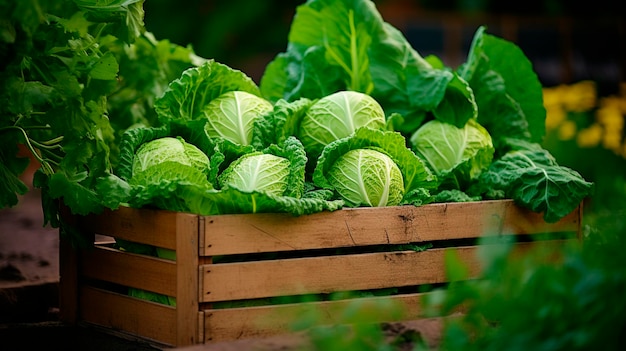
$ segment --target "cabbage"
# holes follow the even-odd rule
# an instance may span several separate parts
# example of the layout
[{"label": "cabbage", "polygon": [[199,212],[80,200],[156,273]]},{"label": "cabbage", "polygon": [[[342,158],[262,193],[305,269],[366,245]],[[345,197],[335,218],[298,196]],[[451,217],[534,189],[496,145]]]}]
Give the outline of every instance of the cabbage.
[{"label": "cabbage", "polygon": [[357,149],[349,151],[336,160],[328,173],[328,178],[334,185],[335,189],[348,205],[353,207],[364,206],[374,207],[393,206],[400,204],[404,195],[404,185],[401,171],[391,158],[382,152],[370,149]]},{"label": "cabbage", "polygon": [[298,133],[298,137],[311,157],[317,157],[325,146],[331,142],[350,135],[361,127],[368,127],[374,129],[384,129],[386,123],[384,111],[378,102],[368,95],[353,91],[341,91],[322,98],[313,104],[302,119]]},{"label": "cabbage", "polygon": [[257,191],[272,195],[280,196],[284,194],[287,188],[287,181],[290,171],[289,167],[290,163],[288,159],[271,154],[253,153],[244,155],[229,165],[218,178],[218,182],[222,188],[232,187],[244,192],[252,192]]},{"label": "cabbage", "polygon": [[313,173],[314,184],[320,188],[333,190],[349,206],[355,207],[362,206],[391,206],[401,204],[422,204],[430,199],[429,191],[435,187],[436,179],[426,165],[426,163],[407,147],[405,138],[398,132],[379,130],[363,127],[356,130],[352,135],[332,142],[324,148],[319,158]]},{"label": "cabbage", "polygon": [[450,124],[435,120],[431,120],[420,127],[410,138],[410,144],[417,155],[423,158],[442,182],[447,182],[444,186],[462,190],[472,181],[477,180],[481,173],[489,167],[493,159],[494,151],[491,137],[486,129],[473,119],[470,119],[462,129]]},{"label": "cabbage", "polygon": [[256,95],[243,91],[229,91],[210,101],[203,109],[203,113],[207,120],[205,127],[207,134],[212,138],[223,138],[233,143],[241,145],[250,145],[252,138],[252,131],[255,119],[260,115],[272,111],[273,107],[270,102]]},{"label": "cabbage", "polygon": [[[206,176],[209,172],[210,168],[209,157],[194,145],[186,142],[181,137],[163,137],[145,143],[140,146],[134,156],[132,166],[132,178],[136,178],[140,174],[146,172],[159,173],[159,167],[166,163],[171,162],[185,167],[180,169],[189,167],[200,172]],[[185,172],[180,172],[181,177],[185,175]]]}]

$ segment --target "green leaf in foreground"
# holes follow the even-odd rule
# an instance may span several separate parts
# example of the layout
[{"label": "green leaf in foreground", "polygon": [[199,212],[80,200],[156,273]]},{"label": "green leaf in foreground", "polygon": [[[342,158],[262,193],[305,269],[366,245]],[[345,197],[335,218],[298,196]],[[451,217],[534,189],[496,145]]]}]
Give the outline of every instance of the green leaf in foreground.
[{"label": "green leaf in foreground", "polygon": [[548,151],[537,147],[533,149],[511,151],[492,163],[488,171],[482,174],[480,180],[481,186],[485,189],[496,189],[503,190],[507,197],[513,198],[517,203],[538,213],[544,213],[544,219],[548,222],[555,222],[568,214],[576,208],[586,196],[590,195],[594,184],[585,181],[576,171],[559,165]]}]

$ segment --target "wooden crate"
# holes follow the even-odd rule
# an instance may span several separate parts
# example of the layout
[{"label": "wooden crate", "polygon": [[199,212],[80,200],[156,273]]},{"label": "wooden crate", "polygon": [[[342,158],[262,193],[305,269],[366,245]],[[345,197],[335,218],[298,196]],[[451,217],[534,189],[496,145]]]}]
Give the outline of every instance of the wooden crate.
[{"label": "wooden crate", "polygon": [[[374,303],[382,299],[390,299],[402,305],[403,315],[380,315],[380,321],[420,318],[420,287],[446,283],[444,256],[446,250],[455,249],[474,277],[480,270],[474,239],[486,235],[513,235],[523,238],[542,232],[540,243],[562,245],[563,241],[580,236],[582,213],[581,206],[557,223],[546,224],[540,215],[519,207],[509,200],[465,203],[433,204],[418,207],[408,206],[348,209],[296,217],[286,214],[251,214],[204,216],[159,210],[122,208],[95,216],[66,218],[91,240],[100,235],[176,250],[177,261],[119,251],[109,244],[97,242],[92,249],[79,249],[62,240],[60,256],[61,272],[61,316],[65,322],[94,324],[166,345],[179,346],[250,337],[261,337],[288,331],[291,322],[307,308],[313,308],[325,317],[324,323],[332,323],[351,300],[325,301],[262,305],[251,307],[223,307],[224,303],[288,296],[324,295],[335,292],[367,291],[399,287],[399,293],[386,297],[362,297],[359,301]],[[119,291],[119,287],[131,287],[176,297],[175,307],[131,297]],[[424,251],[398,250],[396,245],[433,243],[433,247]],[[535,240],[519,240],[514,250],[522,250],[540,242]]]}]

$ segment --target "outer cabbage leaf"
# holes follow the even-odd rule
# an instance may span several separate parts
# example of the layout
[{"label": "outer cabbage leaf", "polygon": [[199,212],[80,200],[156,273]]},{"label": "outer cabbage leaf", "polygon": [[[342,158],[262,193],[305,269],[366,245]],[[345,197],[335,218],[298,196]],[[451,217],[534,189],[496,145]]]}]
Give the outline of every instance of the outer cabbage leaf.
[{"label": "outer cabbage leaf", "polygon": [[167,124],[172,120],[187,121],[204,118],[202,110],[212,100],[229,91],[243,91],[260,96],[260,90],[254,81],[242,72],[212,60],[208,60],[200,66],[187,69],[182,73],[181,77],[171,82],[163,95],[155,101],[155,109],[161,122]]},{"label": "outer cabbage leaf", "polygon": [[468,81],[474,92],[480,113],[477,120],[490,132],[494,140],[494,144],[499,147],[503,138],[508,137],[522,138],[534,142],[540,142],[545,134],[545,120],[546,112],[543,104],[542,87],[531,63],[518,46],[510,42],[485,33],[485,27],[480,27],[475,34],[468,57],[468,61],[458,69],[459,75]]},{"label": "outer cabbage leaf", "polygon": [[272,104],[268,101],[256,95],[243,91],[229,91],[212,100],[204,107],[203,112],[207,122],[205,126],[208,135],[213,138],[223,138],[239,145],[250,145],[252,141],[253,127],[255,119],[264,114],[273,110]]},{"label": "outer cabbage leaf", "polygon": [[129,183],[132,187],[129,203],[132,207],[142,207],[147,205],[167,210],[185,212],[189,212],[189,206],[187,202],[193,200],[186,198],[179,193],[179,189],[185,186],[200,189],[212,189],[211,184],[207,181],[206,176],[203,172],[191,166],[171,161],[166,161],[161,163],[158,167],[153,167],[148,171],[139,173],[130,179]]},{"label": "outer cabbage leaf", "polygon": [[[365,0],[311,0],[297,8],[290,31],[287,52],[280,54],[270,63],[261,80],[261,91],[271,102],[283,98],[290,101],[300,98],[319,99],[337,90],[350,90],[366,93],[374,97],[387,113],[399,113],[405,117],[409,132],[423,121],[426,112],[436,110],[447,94],[455,100],[450,104],[445,104],[437,110],[436,115],[460,126],[477,113],[471,90],[458,85],[464,80],[455,78],[454,73],[441,69],[435,69],[412,48],[401,32],[383,21],[373,2]],[[467,96],[467,101],[460,101],[459,96]]]},{"label": "outer cabbage leaf", "polygon": [[319,187],[326,189],[334,189],[334,185],[328,176],[333,164],[343,155],[352,150],[367,148],[376,150],[384,153],[392,159],[400,170],[403,178],[405,195],[413,192],[417,189],[422,188],[428,190],[436,187],[436,178],[422,159],[406,147],[406,140],[399,132],[377,130],[366,128],[360,128],[351,136],[337,140],[327,145],[324,149],[318,160],[313,173],[313,181]]},{"label": "outer cabbage leaf", "polygon": [[278,144],[282,143],[290,136],[295,136],[299,128],[302,119],[315,100],[303,98],[290,102],[280,98],[273,106],[273,110],[255,119],[252,136],[252,145],[258,150],[266,147],[272,144]]},{"label": "outer cabbage leaf", "polygon": [[323,97],[345,88],[345,84],[342,78],[342,69],[327,62],[325,56],[325,51],[323,47],[299,45],[294,43],[288,43],[287,51],[279,54],[266,66],[260,85],[262,95],[273,103],[281,99],[292,101],[307,97],[313,99]]},{"label": "outer cabbage leaf", "polygon": [[321,197],[308,197],[296,198],[288,196],[275,196],[264,193],[254,192],[243,192],[234,188],[220,190],[208,188],[187,182],[163,182],[160,187],[145,187],[137,188],[132,199],[131,206],[140,207],[156,204],[175,204],[176,210],[203,215],[258,213],[287,213],[297,216],[325,211],[333,211],[343,208],[344,202],[340,200],[328,200]]},{"label": "outer cabbage leaf", "polygon": [[546,222],[555,222],[567,215],[577,207],[585,197],[591,194],[594,184],[585,181],[577,172],[566,167],[559,166],[549,152],[539,147],[530,149],[511,151],[492,163],[487,172],[483,173],[480,178],[480,184],[483,189],[495,189],[504,191],[507,197],[514,199],[516,203],[533,211],[542,213]]},{"label": "outer cabbage leaf", "polygon": [[482,126],[472,119],[462,128],[436,120],[432,120],[424,124],[411,136],[410,141],[412,148],[420,157],[426,161],[442,183],[442,187],[463,190],[479,177],[481,172],[487,169],[493,160],[494,149],[490,135]]},{"label": "outer cabbage leaf", "polygon": [[370,67],[375,87],[371,94],[376,100],[380,102],[387,114],[398,113],[404,117],[404,124],[396,125],[395,129],[406,134],[413,132],[424,120],[428,111],[432,112],[437,119],[453,124],[459,127],[463,126],[468,119],[477,117],[477,108],[472,91],[467,82],[456,74],[442,67],[434,67],[414,50],[399,30],[386,23],[383,27],[385,32],[372,46],[370,53]]}]

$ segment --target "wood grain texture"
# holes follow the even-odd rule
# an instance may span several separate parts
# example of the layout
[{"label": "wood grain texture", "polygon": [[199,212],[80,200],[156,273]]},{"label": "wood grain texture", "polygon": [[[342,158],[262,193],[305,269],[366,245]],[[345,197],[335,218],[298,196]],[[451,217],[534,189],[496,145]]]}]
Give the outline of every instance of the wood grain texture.
[{"label": "wood grain texture", "polygon": [[198,290],[199,292],[198,261],[199,240],[198,235],[200,221],[198,216],[191,216],[187,214],[178,213],[176,217],[176,274],[174,284],[176,287],[176,346],[192,345],[197,343],[199,339],[198,321],[199,301]]},{"label": "wood grain texture", "polygon": [[176,310],[172,307],[146,301],[86,286],[82,286],[79,291],[80,319],[86,322],[118,330],[122,330],[129,333],[170,345],[176,345],[177,339],[176,332]]},{"label": "wood grain texture", "polygon": [[151,245],[168,249],[175,250],[176,246],[176,228],[177,218],[182,215],[185,216],[197,217],[196,215],[179,213],[170,211],[149,209],[138,209],[126,207],[121,207],[116,210],[112,210],[106,209],[101,215],[91,215],[81,219],[81,224],[82,230],[126,240]]},{"label": "wood grain texture", "polygon": [[92,249],[81,250],[81,255],[82,263],[80,267],[80,274],[85,277],[114,283],[126,286],[150,291],[170,296],[176,296],[176,262],[121,251],[107,247],[97,246]]},{"label": "wood grain texture", "polygon": [[[445,282],[444,249],[435,249],[422,252],[406,251],[330,256],[224,264],[204,265],[204,270],[202,302],[209,302],[318,293],[328,293],[340,291],[354,291],[437,283]],[[458,248],[459,256],[470,265],[472,271],[477,271],[477,263],[474,259],[476,247]]]},{"label": "wood grain texture", "polygon": [[[386,297],[370,297],[347,300],[296,303],[291,304],[227,309],[212,309],[204,311],[205,323],[205,337],[204,342],[210,342],[251,338],[258,338],[292,331],[295,326],[293,322],[309,319],[319,325],[324,325],[355,322],[348,313],[358,307],[360,316],[368,316],[367,323],[386,322],[414,319],[420,315],[422,308],[422,300],[428,293],[417,293]],[[362,319],[357,322],[367,322]]]},{"label": "wood grain texture", "polygon": [[580,215],[578,209],[557,223],[545,223],[540,214],[516,206],[512,200],[497,200],[465,203],[432,204],[418,207],[412,206],[401,206],[377,208],[358,208],[319,213],[296,217],[286,214],[250,214],[209,216],[205,217],[205,235],[201,255],[219,255],[264,252],[271,252],[360,246],[365,245],[414,243],[441,240],[472,238],[488,235],[530,234],[544,232],[553,232],[576,231],[580,226]]}]

